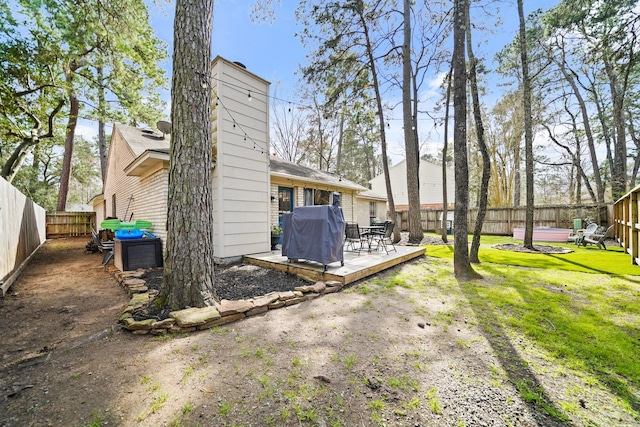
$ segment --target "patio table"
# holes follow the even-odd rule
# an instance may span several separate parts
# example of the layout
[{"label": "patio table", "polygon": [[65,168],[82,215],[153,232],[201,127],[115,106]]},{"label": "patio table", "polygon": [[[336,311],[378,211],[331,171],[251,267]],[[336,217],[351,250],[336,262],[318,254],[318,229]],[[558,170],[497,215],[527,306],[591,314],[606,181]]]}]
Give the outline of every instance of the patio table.
[{"label": "patio table", "polygon": [[374,236],[379,235],[384,233],[385,227],[386,226],[372,225],[366,226],[358,226],[361,231],[361,235],[365,236],[367,239],[368,248],[368,252],[371,253],[371,248]]}]

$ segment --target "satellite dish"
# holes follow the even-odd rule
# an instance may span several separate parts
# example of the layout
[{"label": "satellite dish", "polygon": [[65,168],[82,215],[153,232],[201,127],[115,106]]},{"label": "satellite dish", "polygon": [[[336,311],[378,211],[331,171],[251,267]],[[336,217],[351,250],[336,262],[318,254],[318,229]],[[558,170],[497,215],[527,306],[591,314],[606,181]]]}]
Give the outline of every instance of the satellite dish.
[{"label": "satellite dish", "polygon": [[158,121],[157,124],[157,128],[163,133],[163,137],[164,139],[164,135],[172,133],[171,132],[171,123],[166,121]]}]

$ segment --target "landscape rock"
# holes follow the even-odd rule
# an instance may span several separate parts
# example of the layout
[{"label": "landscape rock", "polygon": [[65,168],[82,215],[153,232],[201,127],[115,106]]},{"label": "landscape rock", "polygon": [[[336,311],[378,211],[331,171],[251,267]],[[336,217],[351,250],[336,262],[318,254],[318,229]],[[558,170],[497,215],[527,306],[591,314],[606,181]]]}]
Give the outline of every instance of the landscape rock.
[{"label": "landscape rock", "polygon": [[220,318],[221,315],[215,307],[206,307],[202,308],[191,308],[172,312],[168,315],[176,321],[177,325],[182,328],[189,328],[207,324]]},{"label": "landscape rock", "polygon": [[249,310],[254,307],[253,301],[243,300],[222,300],[216,307],[221,316],[225,316],[238,313],[243,313]]},{"label": "landscape rock", "polygon": [[200,330],[208,329],[213,327],[222,325],[234,322],[246,316],[243,312],[230,315],[226,316],[213,320],[202,325],[197,326],[197,329]]},{"label": "landscape rock", "polygon": [[132,295],[132,297],[129,303],[129,306],[133,306],[135,308],[141,307],[146,305],[148,304],[150,299],[148,293],[137,293]]},{"label": "landscape rock", "polygon": [[270,294],[256,298],[252,300],[254,308],[256,308],[265,306],[266,307],[270,304],[278,300],[280,296],[276,293],[272,293]]},{"label": "landscape rock", "polygon": [[151,325],[153,329],[171,329],[176,322],[176,320],[172,318],[169,318],[156,322]]},{"label": "landscape rock", "polygon": [[152,324],[156,321],[153,319],[148,319],[140,321],[137,321],[132,318],[125,318],[122,322],[125,328],[132,331],[144,330],[148,331],[152,328]]},{"label": "landscape rock", "polygon": [[247,317],[248,317],[264,313],[268,311],[269,310],[268,305],[261,305],[263,306],[255,307],[245,313]]},{"label": "landscape rock", "polygon": [[297,287],[293,290],[305,293],[313,292],[314,293],[319,293],[323,292],[326,288],[327,287],[325,283],[321,281],[318,281],[313,285]]}]

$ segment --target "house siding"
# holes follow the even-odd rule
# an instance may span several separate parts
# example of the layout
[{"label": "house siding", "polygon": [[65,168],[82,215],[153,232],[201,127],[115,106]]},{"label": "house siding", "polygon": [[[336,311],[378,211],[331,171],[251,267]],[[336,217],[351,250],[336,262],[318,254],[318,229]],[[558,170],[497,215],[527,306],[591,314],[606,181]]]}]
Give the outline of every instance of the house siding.
[{"label": "house siding", "polygon": [[376,200],[361,198],[357,198],[357,222],[360,224],[369,224],[371,219],[370,216],[370,208],[369,203],[372,202],[376,203],[376,219],[381,220],[387,220],[387,209],[385,201]]},{"label": "house siding", "polygon": [[153,226],[150,231],[166,243],[167,232],[166,228],[167,222],[168,177],[169,178],[168,168],[162,168],[145,177],[140,178],[140,194],[134,197],[142,202],[135,205],[138,210],[135,214],[138,219],[144,219],[152,222]]},{"label": "house siding", "polygon": [[[442,166],[423,160],[420,163],[420,202],[422,206],[442,206],[443,200],[442,196],[443,192]],[[404,207],[408,206],[407,181],[406,172],[406,161],[403,160],[390,168],[389,172],[391,184],[396,210],[400,210]],[[376,177],[371,180],[371,190],[376,193],[382,194],[386,194],[386,188],[384,174]],[[454,200],[455,186],[455,180],[453,171],[449,169],[447,172],[447,197],[450,204]]]},{"label": "house siding", "polygon": [[[113,135],[111,143],[116,146],[110,148],[107,169],[107,176],[111,177],[105,182],[104,195],[107,217],[113,217],[113,197],[115,194],[115,216],[123,221],[127,221],[132,212],[135,214],[136,207],[135,193],[138,186],[139,177],[126,176],[123,172],[124,168],[135,159],[135,155],[123,138],[118,128],[118,124],[113,127]],[[126,209],[132,196],[133,197],[128,210]],[[135,219],[145,219],[136,216]]]},{"label": "house siding", "polygon": [[124,173],[124,169],[135,159],[135,155],[123,138],[115,124],[112,139],[107,168],[107,178],[104,189],[104,202],[96,207],[97,220],[98,228],[104,217],[103,204],[106,208],[106,216],[111,218],[113,210],[113,195],[115,195],[116,205],[116,217],[125,222],[133,221],[140,219],[151,221],[153,225],[150,231],[164,240],[166,236],[168,181],[168,161],[140,177],[136,176],[129,176]]},{"label": "house siding", "polygon": [[[270,192],[268,161],[269,151],[269,130],[268,103],[269,83],[257,77],[243,69],[221,58],[215,58],[212,68],[212,84],[215,90],[213,123],[216,163],[213,176],[214,224],[214,255],[217,260],[237,257],[248,254],[268,251],[270,247],[270,218],[269,214]],[[251,102],[247,101],[251,90]]]},{"label": "house siding", "polygon": [[305,188],[316,188],[328,191],[336,191],[341,193],[341,205],[345,221],[354,221],[356,217],[357,205],[357,193],[346,189],[327,185],[323,186],[319,186],[315,183],[308,183],[298,179],[287,179],[279,177],[272,177],[271,184],[271,195],[276,196],[276,201],[272,202],[270,207],[271,225],[277,225],[279,212],[277,199],[278,193],[278,187],[282,187],[293,188],[294,197],[293,204],[294,208],[304,206],[304,192]]}]

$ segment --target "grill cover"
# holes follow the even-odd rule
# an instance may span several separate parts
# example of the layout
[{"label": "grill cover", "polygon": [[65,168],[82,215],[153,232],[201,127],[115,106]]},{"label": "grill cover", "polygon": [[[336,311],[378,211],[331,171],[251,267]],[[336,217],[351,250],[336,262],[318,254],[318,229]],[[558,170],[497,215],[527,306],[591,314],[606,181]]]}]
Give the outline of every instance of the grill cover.
[{"label": "grill cover", "polygon": [[345,229],[345,223],[341,207],[336,203],[332,205],[296,207],[293,212],[283,215],[283,230],[282,255],[292,259],[302,259],[319,262],[325,266],[333,262],[344,261],[343,248]]}]

